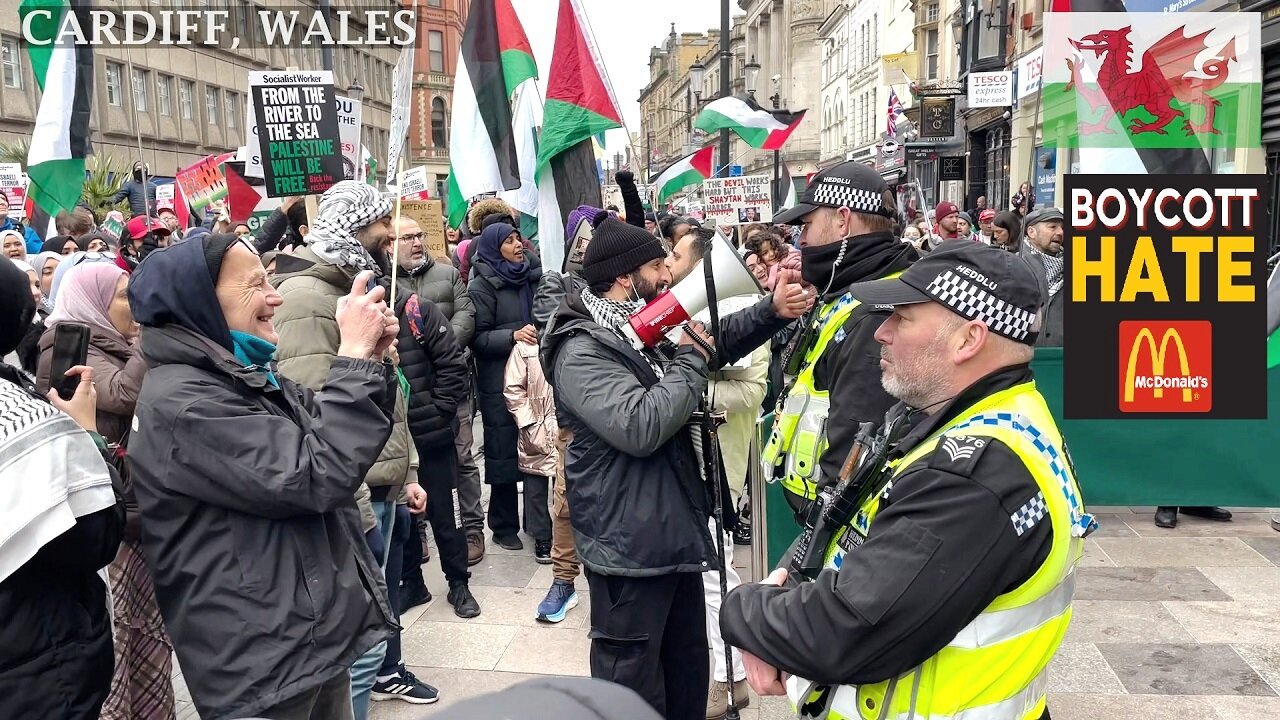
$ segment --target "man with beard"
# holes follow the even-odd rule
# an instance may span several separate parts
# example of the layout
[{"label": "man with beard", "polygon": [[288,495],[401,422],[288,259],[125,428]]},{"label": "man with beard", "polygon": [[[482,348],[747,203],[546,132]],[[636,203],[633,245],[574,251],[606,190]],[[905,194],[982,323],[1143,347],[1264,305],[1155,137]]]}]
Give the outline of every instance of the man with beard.
[{"label": "man with beard", "polygon": [[821,484],[834,482],[861,423],[878,421],[895,400],[880,387],[876,333],[889,311],[862,304],[847,291],[852,283],[895,276],[905,270],[920,256],[912,246],[897,240],[894,197],[883,180],[870,166],[848,161],[815,176],[797,206],[774,219],[777,223],[804,226],[800,239],[803,280],[819,289],[821,296],[784,353],[785,372],[791,379],[780,394],[772,434],[761,455],[784,486],[785,495],[801,526]]},{"label": "man with beard", "polygon": [[[616,682],[637,691],[660,715],[675,720],[702,720],[706,708],[709,674],[701,573],[718,568],[717,555],[707,525],[711,504],[695,449],[691,419],[707,389],[708,353],[701,344],[711,342],[699,329],[685,330],[676,347],[636,350],[626,338],[628,317],[672,283],[661,242],[645,230],[607,216],[598,222],[584,256],[581,274],[588,287],[565,275],[559,305],[542,336],[542,363],[555,395],[560,423],[572,436],[565,458],[568,505],[579,558],[585,569],[591,592],[591,676]],[[720,320],[721,362],[731,362],[767,341],[771,335],[807,309],[811,300],[802,288],[783,279],[771,297]]]},{"label": "man with beard", "polygon": [[[338,299],[350,292],[351,284],[360,272],[370,270],[389,291],[391,269],[386,251],[390,242],[392,202],[381,197],[373,187],[357,181],[340,181],[323,194],[306,238],[307,246],[292,255],[278,255],[276,285],[284,301],[272,320],[279,338],[275,355],[279,372],[295,382],[321,391],[340,346],[335,317]],[[369,545],[385,573],[394,536],[398,553],[404,537],[393,535],[397,504],[405,503],[413,514],[422,514],[428,499],[417,478],[418,457],[407,423],[407,397],[403,390],[397,394],[392,432],[356,495]],[[420,681],[399,662],[399,630],[356,661],[351,669],[353,706],[356,720],[364,720],[374,682],[401,688],[397,695],[410,703],[425,704],[437,701],[436,689]],[[399,593],[390,597],[394,609]]]},{"label": "man with beard", "polygon": [[1044,208],[1031,213],[1025,220],[1026,235],[1019,253],[1034,271],[1040,288],[1044,305],[1044,318],[1037,345],[1059,347],[1063,345],[1064,334],[1063,313],[1066,295],[1061,292],[1064,284],[1064,246],[1063,213],[1058,208]]},{"label": "man with beard", "polygon": [[1065,442],[1029,369],[1039,322],[1040,292],[1027,263],[999,249],[967,241],[946,242],[897,278],[854,284],[849,292],[864,303],[891,306],[895,311],[877,330],[884,388],[899,399],[871,444],[867,469],[834,506],[847,509],[826,517],[813,536],[822,557],[822,570],[787,587],[787,570],[777,570],[763,583],[740,587],[727,596],[721,618],[725,639],[742,650],[750,684],[761,695],[787,695],[801,717],[848,718],[885,717],[1046,719],[1047,668],[1060,645],[1070,619],[1075,566],[1096,523],[1085,511]]},{"label": "man with beard", "polygon": [[935,216],[937,224],[937,234],[944,240],[956,239],[961,237],[959,230],[960,209],[953,203],[946,200],[938,204],[935,211]]}]

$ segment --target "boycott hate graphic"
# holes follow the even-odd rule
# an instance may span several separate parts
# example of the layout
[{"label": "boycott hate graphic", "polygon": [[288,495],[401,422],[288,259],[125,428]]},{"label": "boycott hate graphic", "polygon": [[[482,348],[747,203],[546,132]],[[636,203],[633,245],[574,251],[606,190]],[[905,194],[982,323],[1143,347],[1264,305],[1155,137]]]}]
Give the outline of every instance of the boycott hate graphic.
[{"label": "boycott hate graphic", "polygon": [[[258,140],[262,150],[264,177],[269,197],[322,193],[345,176],[339,139],[338,120],[330,73],[318,72],[305,75],[282,73],[253,73],[251,79],[258,130]],[[294,80],[317,81],[310,84],[280,84],[282,74]]]}]

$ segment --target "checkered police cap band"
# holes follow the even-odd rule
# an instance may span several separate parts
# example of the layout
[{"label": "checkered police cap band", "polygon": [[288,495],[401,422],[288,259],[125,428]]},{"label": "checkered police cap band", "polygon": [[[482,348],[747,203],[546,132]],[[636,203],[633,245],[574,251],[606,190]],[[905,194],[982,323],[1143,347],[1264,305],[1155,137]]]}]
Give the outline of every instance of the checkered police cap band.
[{"label": "checkered police cap band", "polygon": [[983,322],[994,332],[1020,342],[1029,342],[1036,313],[1015,306],[993,295],[983,288],[952,270],[947,270],[934,278],[926,289],[936,300],[966,318]]},{"label": "checkered police cap band", "polygon": [[811,204],[832,207],[846,207],[857,212],[880,215],[890,218],[894,217],[894,212],[883,206],[883,197],[881,192],[854,187],[850,185],[836,182],[824,178],[811,187]]}]

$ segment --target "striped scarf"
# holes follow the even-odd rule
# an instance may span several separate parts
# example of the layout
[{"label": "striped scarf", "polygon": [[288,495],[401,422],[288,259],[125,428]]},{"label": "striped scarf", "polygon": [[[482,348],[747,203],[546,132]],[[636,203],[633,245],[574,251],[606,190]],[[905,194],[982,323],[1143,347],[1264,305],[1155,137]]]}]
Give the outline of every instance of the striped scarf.
[{"label": "striped scarf", "polygon": [[1064,284],[1064,258],[1060,256],[1055,256],[1042,252],[1031,244],[1029,240],[1024,240],[1025,245],[1040,258],[1046,270],[1046,278],[1049,288],[1049,298],[1055,297]]},{"label": "striped scarf", "polygon": [[355,232],[391,215],[393,208],[391,201],[384,198],[370,185],[352,180],[344,180],[334,185],[321,197],[315,218],[312,222],[305,240],[314,253],[323,260],[345,268],[354,268],[358,271],[372,270],[377,278],[383,275],[382,269],[369,252],[354,236]]},{"label": "striped scarf", "polygon": [[[632,314],[644,305],[639,301],[628,301],[622,302],[597,296],[585,287],[581,292],[581,297],[586,308],[596,323],[614,332],[630,345],[630,340],[623,330]],[[646,350],[640,353],[657,376],[661,379],[664,375],[661,365],[651,352]]]}]

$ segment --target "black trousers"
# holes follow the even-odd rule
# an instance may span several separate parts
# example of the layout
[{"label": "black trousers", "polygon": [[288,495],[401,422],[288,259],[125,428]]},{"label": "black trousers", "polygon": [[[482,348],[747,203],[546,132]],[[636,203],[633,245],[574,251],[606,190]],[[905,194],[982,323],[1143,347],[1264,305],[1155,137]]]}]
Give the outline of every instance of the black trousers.
[{"label": "black trousers", "polygon": [[590,666],[592,677],[612,681],[634,690],[667,720],[704,720],[710,677],[702,574],[685,573],[643,578],[600,575],[588,569],[586,574],[591,594]]},{"label": "black trousers", "polygon": [[[524,507],[523,530],[536,541],[551,542],[552,530],[549,508],[549,478],[520,472],[524,496]],[[517,484],[491,484],[488,515],[488,523],[494,535],[504,537],[517,535],[520,529],[519,495]]]},{"label": "black trousers", "polygon": [[[428,494],[426,517],[431,527],[443,572],[450,585],[468,582],[470,575],[467,564],[467,545],[459,510],[457,493],[458,473],[457,457],[454,445],[437,446],[417,445],[420,457],[419,484]],[[421,578],[421,541],[412,539],[404,547],[406,576],[415,573]]]}]

